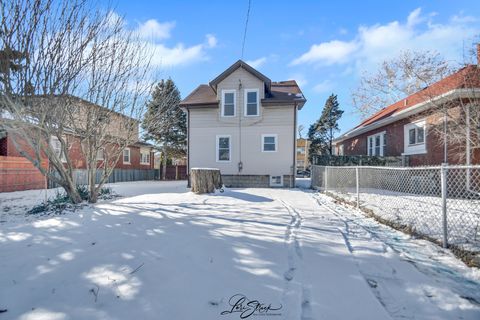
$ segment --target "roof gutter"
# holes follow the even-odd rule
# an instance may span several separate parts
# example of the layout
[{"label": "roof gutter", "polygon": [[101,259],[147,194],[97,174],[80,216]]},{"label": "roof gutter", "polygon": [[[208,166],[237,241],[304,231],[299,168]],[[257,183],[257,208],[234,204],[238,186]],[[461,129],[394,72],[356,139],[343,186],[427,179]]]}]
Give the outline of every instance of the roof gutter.
[{"label": "roof gutter", "polygon": [[[447,92],[434,98],[417,104],[413,106],[395,113],[387,118],[377,121],[369,125],[352,129],[334,140],[334,143],[337,143],[381,127],[387,125],[415,114],[426,110],[435,103],[443,103],[446,99],[467,98],[480,98],[480,92],[480,88],[468,88],[466,89],[455,89]],[[475,96],[476,93],[479,96]]]}]

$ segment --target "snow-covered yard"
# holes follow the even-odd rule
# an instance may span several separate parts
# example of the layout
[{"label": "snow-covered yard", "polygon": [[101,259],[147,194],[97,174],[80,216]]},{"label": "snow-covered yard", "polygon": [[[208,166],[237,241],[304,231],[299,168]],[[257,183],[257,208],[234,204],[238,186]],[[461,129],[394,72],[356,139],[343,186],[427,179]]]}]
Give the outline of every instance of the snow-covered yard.
[{"label": "snow-covered yard", "polygon": [[[420,195],[370,188],[361,188],[359,196],[361,206],[372,211],[378,216],[386,220],[396,223],[410,226],[419,233],[441,241],[443,237],[442,212],[442,201],[441,197]],[[448,237],[449,243],[457,245],[467,250],[474,252],[480,251],[480,201],[471,199],[461,199],[447,198],[447,215]],[[329,193],[352,203],[356,202],[356,192],[354,188],[340,188],[338,189],[329,190]]]},{"label": "snow-covered yard", "polygon": [[427,241],[413,239],[409,236],[379,224],[357,211],[340,206],[324,195],[301,189],[233,189],[213,195],[196,195],[186,191],[185,182],[138,182],[111,185],[123,198],[103,202],[60,216],[24,218],[20,213],[22,203],[33,203],[44,196],[39,190],[22,193],[0,194],[0,209],[9,206],[9,215],[3,212],[0,227],[0,311],[0,319],[237,319],[253,312],[252,318],[262,315],[285,319],[480,319],[480,275],[479,270],[468,268],[447,251]]}]

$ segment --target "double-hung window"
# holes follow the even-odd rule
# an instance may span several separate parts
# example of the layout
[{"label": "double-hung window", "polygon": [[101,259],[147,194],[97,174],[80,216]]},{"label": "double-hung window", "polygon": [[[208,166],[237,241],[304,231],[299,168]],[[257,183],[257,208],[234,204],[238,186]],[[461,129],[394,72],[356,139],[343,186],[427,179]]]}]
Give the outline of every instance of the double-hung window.
[{"label": "double-hung window", "polygon": [[262,152],[276,152],[277,150],[277,135],[275,134],[265,134],[263,135],[262,136]]},{"label": "double-hung window", "polygon": [[96,156],[96,160],[100,161],[104,160],[104,149],[98,149],[97,152]]},{"label": "double-hung window", "polygon": [[258,116],[259,114],[259,103],[258,99],[259,93],[258,89],[246,89],[245,92],[245,116]]},{"label": "double-hung window", "polygon": [[150,164],[150,152],[148,151],[141,151],[141,152],[140,156],[141,154],[140,163],[142,164],[146,164],[146,165]]},{"label": "double-hung window", "polygon": [[236,91],[234,90],[223,90],[222,93],[222,106],[221,115],[224,117],[234,117],[236,112],[236,102]]},{"label": "double-hung window", "polygon": [[51,136],[50,143],[51,146],[56,155],[59,157],[62,162],[66,162],[66,158],[64,152],[63,152],[61,143],[59,139],[55,136]]},{"label": "double-hung window", "polygon": [[301,146],[303,147],[297,147],[297,153],[301,154],[305,154],[305,147]]},{"label": "double-hung window", "polygon": [[413,127],[407,132],[409,132],[408,137],[409,135],[409,145],[421,144],[424,143],[425,139],[425,131],[423,127]]},{"label": "double-hung window", "polygon": [[419,154],[426,153],[426,120],[422,120],[411,123],[404,125],[404,154]]},{"label": "double-hung window", "polygon": [[123,151],[123,163],[126,164],[130,164],[130,150],[129,148],[125,148]]},{"label": "double-hung window", "polygon": [[371,156],[383,156],[385,155],[386,145],[386,134],[385,132],[381,132],[370,136],[368,136],[367,141],[368,155]]},{"label": "double-hung window", "polygon": [[216,139],[216,161],[219,162],[230,162],[231,158],[231,136],[229,135],[218,135]]}]

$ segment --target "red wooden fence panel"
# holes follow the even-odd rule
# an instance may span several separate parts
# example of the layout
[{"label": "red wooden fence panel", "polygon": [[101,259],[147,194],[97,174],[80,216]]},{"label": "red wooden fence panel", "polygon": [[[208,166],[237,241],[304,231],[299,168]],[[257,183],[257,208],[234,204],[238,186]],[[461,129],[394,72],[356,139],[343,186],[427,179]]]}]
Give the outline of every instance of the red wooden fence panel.
[{"label": "red wooden fence panel", "polygon": [[[46,179],[36,167],[28,160],[22,157],[10,157],[0,156],[0,192],[8,192],[35,189],[41,189],[46,187]],[[42,167],[48,167],[48,163],[46,160],[42,162]]]},{"label": "red wooden fence panel", "polygon": [[184,165],[177,165],[179,166],[172,165],[168,165],[166,168],[166,180],[186,180],[187,178],[187,173],[186,166]]}]

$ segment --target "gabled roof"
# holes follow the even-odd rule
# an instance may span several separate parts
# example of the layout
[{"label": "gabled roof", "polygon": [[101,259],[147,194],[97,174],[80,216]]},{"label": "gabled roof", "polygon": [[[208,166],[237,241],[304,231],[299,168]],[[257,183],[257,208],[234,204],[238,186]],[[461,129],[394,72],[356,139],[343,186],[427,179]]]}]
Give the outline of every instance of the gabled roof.
[{"label": "gabled roof", "polygon": [[301,90],[295,80],[290,80],[277,82],[273,82],[268,78],[241,60],[238,61],[217,77],[211,81],[209,85],[205,84],[200,85],[184,99],[180,102],[180,106],[186,108],[206,108],[219,107],[219,102],[215,91],[216,85],[237,69],[241,67],[263,81],[265,85],[265,97],[262,101],[262,104],[269,105],[291,105],[296,103],[300,110],[302,108],[306,101]]},{"label": "gabled roof", "polygon": [[202,106],[207,107],[218,106],[218,102],[217,97],[214,91],[210,86],[205,84],[201,84],[191,93],[184,99],[180,102],[180,106],[186,107],[191,106]]},{"label": "gabled roof", "polygon": [[256,77],[260,80],[264,82],[268,90],[270,89],[271,81],[270,79],[252,67],[242,60],[237,61],[209,83],[209,84],[216,92],[216,88],[219,83],[239,68],[242,68]]},{"label": "gabled roof", "polygon": [[[367,131],[376,128],[377,125],[381,124],[385,125],[387,121],[393,122],[399,120],[399,116],[410,113],[415,111],[415,108],[421,105],[426,104],[430,101],[436,98],[458,89],[473,88],[480,88],[480,68],[476,65],[469,65],[462,68],[456,72],[421,90],[380,110],[376,113],[364,120],[357,126],[343,134],[335,140],[340,141],[344,139],[354,137]],[[418,109],[420,112],[424,109]]]}]

